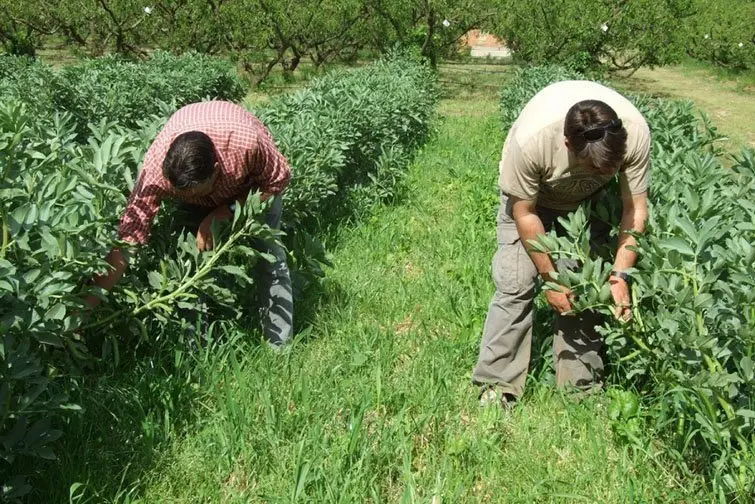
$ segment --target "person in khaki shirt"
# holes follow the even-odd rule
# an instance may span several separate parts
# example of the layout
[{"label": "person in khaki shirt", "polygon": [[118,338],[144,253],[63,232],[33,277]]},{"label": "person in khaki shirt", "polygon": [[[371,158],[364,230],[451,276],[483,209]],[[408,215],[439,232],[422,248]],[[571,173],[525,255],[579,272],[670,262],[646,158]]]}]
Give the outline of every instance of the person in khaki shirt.
[{"label": "person in khaki shirt", "polygon": [[[587,81],[563,81],[544,88],[527,104],[510,130],[503,147],[499,181],[501,200],[497,223],[498,248],[492,263],[496,292],[491,302],[483,332],[478,361],[473,373],[473,382],[481,387],[481,405],[497,402],[509,407],[522,396],[529,365],[537,275],[550,282],[554,271],[578,268],[576,261],[559,260],[557,265],[548,254],[537,252],[528,245],[529,241],[557,225],[557,217],[565,215],[598,194],[609,181],[618,175],[622,214],[615,261],[610,283],[617,318],[627,320],[631,315],[628,269],[636,263],[635,240],[627,231],[643,232],[647,218],[647,197],[650,175],[650,131],[641,113],[622,95],[602,85]],[[588,388],[601,384],[603,372],[602,339],[594,328],[602,322],[594,313],[572,314],[569,289],[562,287],[561,291],[546,290],[547,301],[557,314],[553,346],[557,386]],[[608,241],[611,226],[594,218],[590,223],[593,247]]]}]

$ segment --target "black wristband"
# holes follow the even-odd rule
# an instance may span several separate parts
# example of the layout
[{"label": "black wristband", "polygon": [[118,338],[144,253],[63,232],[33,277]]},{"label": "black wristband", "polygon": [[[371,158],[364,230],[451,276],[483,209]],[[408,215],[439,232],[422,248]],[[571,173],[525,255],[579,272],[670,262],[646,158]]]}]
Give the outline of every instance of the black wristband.
[{"label": "black wristband", "polygon": [[615,277],[624,280],[627,284],[631,284],[631,277],[628,273],[621,271],[617,271],[615,270],[610,273],[610,277]]}]

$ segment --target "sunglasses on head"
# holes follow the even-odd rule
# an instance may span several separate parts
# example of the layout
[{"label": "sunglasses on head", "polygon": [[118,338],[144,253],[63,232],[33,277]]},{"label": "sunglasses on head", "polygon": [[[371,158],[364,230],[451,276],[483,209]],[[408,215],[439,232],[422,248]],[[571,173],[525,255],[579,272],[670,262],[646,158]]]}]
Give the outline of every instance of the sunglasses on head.
[{"label": "sunglasses on head", "polygon": [[619,130],[622,126],[622,120],[617,118],[607,123],[601,124],[587,129],[580,134],[587,142],[594,142],[602,140],[607,132]]}]

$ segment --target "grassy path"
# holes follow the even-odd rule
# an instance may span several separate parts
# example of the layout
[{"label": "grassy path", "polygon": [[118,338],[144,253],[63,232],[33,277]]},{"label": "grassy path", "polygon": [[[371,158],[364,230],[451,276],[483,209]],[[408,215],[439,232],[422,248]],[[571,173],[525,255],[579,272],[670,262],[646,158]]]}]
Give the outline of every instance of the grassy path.
[{"label": "grassy path", "polygon": [[688,497],[672,475],[644,449],[633,450],[614,444],[603,402],[598,398],[575,404],[545,385],[531,384],[525,403],[508,416],[495,409],[480,409],[469,381],[492,284],[489,278],[490,258],[494,250],[495,170],[501,138],[494,102],[474,102],[466,115],[464,103],[446,102],[442,109],[448,113],[437,134],[410,169],[407,195],[399,205],[380,208],[368,222],[344,232],[333,252],[335,268],[329,272],[326,290],[312,328],[291,351],[280,356],[261,348],[215,361],[202,388],[204,399],[195,406],[206,410],[198,424],[133,484],[145,502],[602,502],[677,501]]},{"label": "grassy path", "polygon": [[692,100],[698,109],[708,114],[721,133],[729,138],[723,145],[728,151],[738,153],[742,147],[755,148],[755,86],[750,82],[752,78],[743,78],[739,81],[722,79],[711,70],[702,66],[681,65],[652,69],[641,69],[630,78],[615,81],[619,87],[637,92],[643,92],[666,97]]}]

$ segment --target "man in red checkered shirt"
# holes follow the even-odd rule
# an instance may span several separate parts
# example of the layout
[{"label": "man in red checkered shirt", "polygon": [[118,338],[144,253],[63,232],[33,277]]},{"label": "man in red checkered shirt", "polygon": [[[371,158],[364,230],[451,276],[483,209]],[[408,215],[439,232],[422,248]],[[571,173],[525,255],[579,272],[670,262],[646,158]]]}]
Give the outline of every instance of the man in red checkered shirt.
[{"label": "man in red checkered shirt", "polygon": [[[243,203],[252,189],[262,191],[262,199],[274,198],[266,216],[266,223],[273,228],[279,228],[282,202],[281,194],[290,181],[290,169],[287,161],[277,148],[268,130],[256,117],[239,105],[220,100],[187,105],[176,112],[168,121],[147,151],[142,168],[122,218],[119,233],[121,239],[135,245],[143,245],[148,242],[153,220],[164,198],[179,200],[192,214],[201,216],[197,232],[197,243],[200,250],[212,249],[211,222],[231,219],[234,214],[233,208],[237,201]],[[284,249],[275,244],[260,244],[276,258],[272,264],[262,260],[258,279],[263,315],[263,331],[270,344],[281,345],[291,338],[293,311],[291,283]],[[128,266],[122,250],[115,247],[106,258],[113,270],[94,279],[95,285],[110,290],[120,279]],[[99,299],[91,296],[88,301],[91,306],[97,306]]]}]

